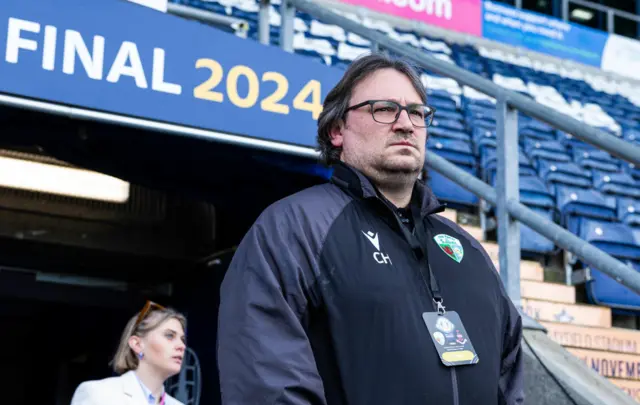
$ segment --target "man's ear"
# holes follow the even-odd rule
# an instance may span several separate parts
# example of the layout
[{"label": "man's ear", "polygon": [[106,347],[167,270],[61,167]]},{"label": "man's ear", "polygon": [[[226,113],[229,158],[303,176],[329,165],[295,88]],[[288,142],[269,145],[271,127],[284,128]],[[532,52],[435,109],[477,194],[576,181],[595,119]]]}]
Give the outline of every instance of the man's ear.
[{"label": "man's ear", "polygon": [[340,120],[331,128],[329,132],[329,136],[332,144],[335,147],[342,147],[343,145],[343,137],[344,121]]}]

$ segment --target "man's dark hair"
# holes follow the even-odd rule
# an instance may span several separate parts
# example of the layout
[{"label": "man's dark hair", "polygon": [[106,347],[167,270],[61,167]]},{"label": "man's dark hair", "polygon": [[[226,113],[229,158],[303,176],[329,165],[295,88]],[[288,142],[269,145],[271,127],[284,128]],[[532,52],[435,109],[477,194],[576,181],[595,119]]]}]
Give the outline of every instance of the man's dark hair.
[{"label": "man's dark hair", "polygon": [[317,142],[322,162],[328,165],[332,165],[340,160],[341,147],[335,147],[331,142],[330,131],[342,120],[349,105],[353,89],[362,81],[377,70],[390,68],[404,74],[409,78],[424,104],[426,103],[427,97],[425,88],[416,69],[406,61],[388,56],[376,53],[367,55],[357,59],[350,65],[341,79],[328,94],[323,105],[323,110],[318,119],[318,125]]}]

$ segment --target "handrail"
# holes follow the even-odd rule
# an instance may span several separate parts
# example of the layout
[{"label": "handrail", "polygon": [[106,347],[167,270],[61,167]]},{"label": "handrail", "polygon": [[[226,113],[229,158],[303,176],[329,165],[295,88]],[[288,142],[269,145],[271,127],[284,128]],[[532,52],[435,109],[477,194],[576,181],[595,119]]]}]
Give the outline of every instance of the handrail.
[{"label": "handrail", "polygon": [[[562,227],[535,212],[516,200],[508,200],[506,203],[511,215],[537,232],[551,240],[558,246],[573,253],[585,262],[606,273],[615,280],[636,292],[640,295],[640,274],[628,266],[573,234]],[[427,165],[435,170],[496,207],[498,200],[497,192],[493,187],[474,176],[459,168],[452,163],[434,153],[428,155]]]},{"label": "handrail", "polygon": [[173,3],[167,3],[167,12],[187,19],[192,19],[216,26],[227,26],[231,27],[236,24],[241,29],[248,30],[249,26],[247,21],[239,18],[227,16],[184,5]]},{"label": "handrail", "polygon": [[[558,246],[573,253],[586,263],[598,269],[640,295],[640,275],[628,266],[549,220],[539,215],[512,197],[518,195],[517,130],[517,115],[514,108],[573,135],[574,137],[601,148],[614,155],[640,166],[640,148],[531,100],[524,96],[503,88],[480,76],[412,48],[308,0],[284,0],[283,6],[301,10],[329,24],[337,25],[370,41],[374,44],[399,54],[427,69],[448,77],[491,96],[497,100],[498,116],[498,142],[504,143],[498,145],[498,186],[500,194],[492,187],[434,153],[427,155],[426,164],[449,179],[475,194],[498,208],[500,259],[501,276],[511,299],[520,308],[519,229],[517,220],[552,241]],[[281,32],[281,39],[289,37],[291,32]]]},{"label": "handrail", "polygon": [[402,55],[425,68],[439,74],[452,78],[458,82],[473,88],[498,100],[503,100],[509,105],[545,123],[571,134],[577,138],[600,148],[618,157],[636,165],[640,167],[640,147],[617,138],[612,135],[583,123],[574,118],[547,107],[525,96],[497,85],[490,80],[445,61],[439,59],[392,39],[385,34],[372,30],[357,22],[342,16],[309,0],[287,0],[283,3],[291,3],[297,8],[331,24],[340,26],[387,49]]}]

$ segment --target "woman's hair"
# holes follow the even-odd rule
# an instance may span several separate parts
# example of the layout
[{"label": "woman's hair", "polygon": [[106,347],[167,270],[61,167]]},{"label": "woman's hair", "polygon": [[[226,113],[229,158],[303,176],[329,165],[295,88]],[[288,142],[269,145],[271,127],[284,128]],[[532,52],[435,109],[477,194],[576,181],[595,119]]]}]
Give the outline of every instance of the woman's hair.
[{"label": "woman's hair", "polygon": [[144,316],[140,322],[137,321],[144,309],[135,314],[128,322],[123,332],[115,355],[111,363],[114,371],[118,374],[123,374],[128,371],[137,369],[139,364],[139,360],[135,353],[130,347],[128,342],[131,336],[144,337],[168,319],[175,319],[179,321],[184,331],[186,331],[186,317],[172,308],[156,307],[149,310]]}]

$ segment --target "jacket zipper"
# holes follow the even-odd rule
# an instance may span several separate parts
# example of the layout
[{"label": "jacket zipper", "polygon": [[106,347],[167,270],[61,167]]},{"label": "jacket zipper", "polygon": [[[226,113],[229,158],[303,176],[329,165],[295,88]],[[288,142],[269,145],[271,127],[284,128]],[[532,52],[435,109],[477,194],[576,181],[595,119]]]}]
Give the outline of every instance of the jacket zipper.
[{"label": "jacket zipper", "polygon": [[[451,371],[451,375],[453,396],[453,405],[459,405],[459,394],[457,377],[457,373],[454,367],[449,367]],[[386,209],[391,212],[391,214],[395,217],[396,213],[381,200],[379,200]],[[443,210],[444,206],[441,206],[432,211],[438,212]],[[434,310],[438,310],[434,303]],[[430,297],[432,302],[433,304],[433,297]],[[419,273],[423,278],[422,272]],[[400,226],[404,226],[401,223]],[[425,283],[427,282],[425,279]]]},{"label": "jacket zipper", "polygon": [[459,395],[457,377],[457,373],[455,367],[451,367],[451,374],[453,393],[453,404],[455,405],[459,405]]}]

